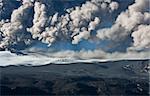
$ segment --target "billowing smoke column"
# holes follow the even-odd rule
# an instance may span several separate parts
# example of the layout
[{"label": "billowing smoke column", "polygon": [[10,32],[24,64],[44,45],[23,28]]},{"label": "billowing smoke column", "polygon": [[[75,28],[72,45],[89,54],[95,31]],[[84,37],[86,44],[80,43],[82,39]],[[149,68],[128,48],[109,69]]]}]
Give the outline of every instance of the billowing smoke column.
[{"label": "billowing smoke column", "polygon": [[11,19],[9,20],[1,20],[0,26],[1,36],[0,36],[2,41],[0,43],[0,48],[5,48],[12,45],[22,41],[23,41],[25,44],[27,40],[28,41],[30,38],[28,40],[28,37],[26,37],[26,30],[27,24],[26,26],[27,22],[28,18],[29,20],[30,15],[30,11],[33,5],[30,3],[25,3],[17,9],[14,10],[11,15]]},{"label": "billowing smoke column", "polygon": [[72,44],[76,44],[83,39],[87,39],[90,37],[90,33],[100,24],[100,18],[99,13],[100,15],[101,10],[109,11],[111,12],[117,9],[118,7],[118,3],[116,2],[111,2],[111,0],[106,0],[108,1],[102,0],[90,0],[92,1],[87,1],[86,3],[81,5],[81,7],[78,6],[74,8],[69,9],[65,10],[68,12],[66,14],[59,16],[58,17],[58,13],[56,13],[52,16],[49,16],[49,18],[46,14],[46,9],[45,5],[40,3],[41,2],[35,2],[34,7],[35,13],[34,15],[33,26],[27,30],[33,35],[33,38],[37,38],[45,43],[47,43],[50,45],[56,40],[59,38],[64,39],[71,39],[72,37]]},{"label": "billowing smoke column", "polygon": [[150,25],[142,25],[138,26],[138,29],[132,33],[132,35],[134,42],[134,46],[137,47],[141,48],[139,47],[144,48],[150,48]]},{"label": "billowing smoke column", "polygon": [[[25,39],[18,36],[16,38],[16,34],[17,36],[19,32],[22,34],[26,32],[27,31],[31,33],[33,39],[36,39],[41,40],[41,41],[50,45],[54,42],[61,39],[63,40],[66,39],[71,39],[72,43],[73,44],[77,44],[83,39],[89,39],[91,33],[100,23],[100,17],[99,15],[101,11],[111,12],[117,9],[118,8],[118,4],[117,2],[113,2],[110,0],[96,0],[86,1],[86,3],[81,5],[74,8],[67,9],[65,14],[60,16],[56,13],[52,16],[48,16],[47,14],[47,10],[46,6],[43,2],[44,0],[38,1],[40,0],[19,0],[21,1],[23,5],[17,9],[13,11],[10,22],[9,22],[5,24],[1,24],[1,33],[2,33],[4,37],[2,41],[1,42],[1,47],[6,47],[10,44],[11,45],[12,44],[10,39],[12,39],[15,43],[19,41],[19,39]],[[24,15],[29,13],[24,13],[24,11],[29,10],[33,5],[34,7],[34,13],[33,26],[29,28],[27,28],[21,24],[27,21],[23,20],[21,19],[28,18],[28,16]],[[12,19],[16,19],[15,21]],[[17,40],[13,40],[17,38]]]},{"label": "billowing smoke column", "polygon": [[[150,12],[149,8],[150,0],[137,0],[132,4],[127,7],[129,8],[122,12],[117,16],[115,21],[111,20],[108,23],[110,16],[114,14],[120,8],[119,3],[114,0],[88,0],[84,3],[79,6],[72,7],[64,10],[64,14],[61,14],[52,9],[52,0],[13,0],[21,3],[21,7],[15,8],[11,14],[11,18],[4,18],[0,19],[0,49],[11,48],[11,46],[16,45],[22,43],[26,45],[30,44],[33,40],[37,40],[44,43],[48,44],[50,47],[53,43],[61,41],[68,41],[73,45],[77,45],[84,40],[88,42],[92,41],[101,42],[106,41],[110,42],[114,46],[124,44],[124,41],[129,41],[129,45],[125,46],[127,52],[132,50],[136,51],[138,49],[145,51],[145,49],[150,49]],[[9,0],[0,0],[0,12],[5,12],[2,9],[8,9],[4,7],[10,7],[8,6],[2,6],[9,2]],[[99,47],[93,52],[101,53],[102,51],[100,47]],[[106,28],[102,25],[107,23],[112,25]],[[87,54],[83,52],[78,52],[80,53],[85,54]],[[0,16],[4,14],[0,13]],[[33,14],[31,13],[33,9]],[[91,55],[94,57],[96,56]],[[127,39],[132,39],[130,40]],[[88,45],[91,46],[93,45]]]},{"label": "billowing smoke column", "polygon": [[129,9],[127,10],[126,11],[121,13],[117,18],[116,22],[115,23],[111,28],[99,29],[99,31],[97,33],[97,37],[102,40],[106,40],[105,39],[113,41],[116,43],[117,42],[122,43],[124,42],[120,42],[123,38],[128,39],[129,39],[130,33],[133,38],[133,46],[136,47],[150,48],[150,39],[147,38],[149,38],[150,30],[149,32],[150,24],[150,18],[149,7],[150,1],[148,0],[135,0],[135,3],[127,8]]}]

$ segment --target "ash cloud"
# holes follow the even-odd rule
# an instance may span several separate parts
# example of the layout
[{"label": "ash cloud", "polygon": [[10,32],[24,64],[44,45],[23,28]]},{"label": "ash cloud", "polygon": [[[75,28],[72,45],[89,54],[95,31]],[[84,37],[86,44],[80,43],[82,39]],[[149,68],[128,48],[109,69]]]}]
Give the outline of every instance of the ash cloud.
[{"label": "ash cloud", "polygon": [[[124,40],[122,39],[127,39],[131,37],[132,35],[134,41],[132,45],[135,47],[140,47],[140,46],[144,48],[148,48],[150,39],[147,39],[148,36],[149,38],[149,34],[150,32],[148,32],[150,26],[150,20],[149,15],[150,15],[149,11],[149,7],[150,1],[148,0],[135,0],[135,3],[129,6],[127,10],[126,11],[121,13],[117,18],[114,24],[111,28],[99,29],[97,33],[97,37],[101,40],[105,40],[106,39],[114,41],[118,43],[124,43],[120,41]],[[142,30],[141,35],[140,32],[138,30]],[[146,37],[142,37],[145,35],[147,35]],[[137,42],[141,44],[137,45]],[[138,36],[140,37],[137,37]],[[142,42],[143,41],[145,42]]]},{"label": "ash cloud", "polygon": [[[35,46],[31,43],[38,41],[47,44],[49,49],[56,43],[60,41],[63,42],[69,41],[74,47],[80,45],[83,41],[95,43],[96,47],[94,50],[80,50],[77,52],[75,51],[65,50],[64,53],[59,52],[52,55],[61,56],[62,53],[66,56],[73,55],[69,57],[88,58],[101,58],[100,53],[104,58],[109,57],[117,57],[117,55],[125,58],[125,57],[130,55],[135,57],[139,53],[139,57],[149,57],[149,55],[145,52],[149,53],[150,49],[150,13],[149,9],[150,0],[135,0],[132,4],[128,5],[128,8],[120,11],[121,7],[126,8],[121,4],[122,0],[87,0],[83,3],[75,6],[62,9],[63,10],[63,14],[55,10],[53,0],[12,0],[18,3],[19,6],[17,6],[12,2],[9,2],[9,0],[0,0],[0,16],[3,16],[0,19],[0,49],[10,49],[14,46],[21,45],[29,45]],[[6,10],[10,9],[11,8],[10,12],[8,12],[10,16],[4,14]],[[120,53],[119,49],[117,48],[121,46],[124,51]],[[98,45],[100,43],[104,48],[108,50],[106,51]],[[113,49],[116,51],[111,53],[108,51]],[[10,4],[12,3],[12,6],[5,6]],[[102,43],[107,40],[107,44]],[[124,42],[128,42],[125,46]],[[29,47],[24,50],[30,49]],[[92,44],[87,46],[93,46]],[[122,55],[126,53],[126,56]],[[66,2],[65,0],[61,2]],[[135,53],[136,55],[131,55]]]},{"label": "ash cloud", "polygon": [[32,7],[32,4],[30,3],[26,3],[24,4],[17,9],[14,10],[11,15],[11,19],[9,20],[1,20],[0,26],[1,26],[0,30],[1,32],[1,36],[2,34],[1,39],[3,41],[0,41],[0,48],[6,48],[14,44],[21,42],[21,41],[26,42],[31,39],[27,37],[29,36],[25,36],[27,35],[26,32],[27,23],[30,17],[30,11]]},{"label": "ash cloud", "polygon": [[[48,43],[50,46],[53,42],[57,41],[58,38],[65,39],[71,39],[72,43],[73,44],[77,44],[83,39],[89,39],[90,35],[90,34],[100,23],[100,17],[99,15],[101,11],[106,11],[111,12],[117,9],[119,5],[118,4],[117,2],[111,2],[110,0],[106,1],[94,0],[90,0],[92,1],[86,1],[86,3],[81,5],[82,6],[76,6],[75,8],[71,8],[66,10],[66,14],[59,16],[58,17],[58,13],[56,13],[52,16],[47,16],[46,13],[46,9],[45,5],[40,2],[35,2],[34,7],[35,12],[33,22],[33,26],[27,30],[33,35],[33,38],[37,38],[43,42],[46,43]],[[36,22],[37,21],[39,22]]]}]

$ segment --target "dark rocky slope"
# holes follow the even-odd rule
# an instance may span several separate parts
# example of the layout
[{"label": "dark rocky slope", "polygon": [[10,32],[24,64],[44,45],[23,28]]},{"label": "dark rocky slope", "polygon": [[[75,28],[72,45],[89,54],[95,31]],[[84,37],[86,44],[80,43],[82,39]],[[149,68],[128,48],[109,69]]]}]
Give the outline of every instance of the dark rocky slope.
[{"label": "dark rocky slope", "polygon": [[93,63],[73,63],[69,65],[57,65],[51,64],[43,66],[35,66],[37,67],[29,66],[14,66],[0,67],[1,76],[0,81],[1,95],[28,95],[26,96],[33,95],[45,96],[56,95],[87,95],[91,96],[92,95],[108,95],[106,96],[115,95],[124,95],[122,96],[131,95],[135,96],[138,95],[145,95],[149,96],[149,67],[148,69],[149,60],[123,60],[121,61],[113,61],[101,63],[97,62]]}]

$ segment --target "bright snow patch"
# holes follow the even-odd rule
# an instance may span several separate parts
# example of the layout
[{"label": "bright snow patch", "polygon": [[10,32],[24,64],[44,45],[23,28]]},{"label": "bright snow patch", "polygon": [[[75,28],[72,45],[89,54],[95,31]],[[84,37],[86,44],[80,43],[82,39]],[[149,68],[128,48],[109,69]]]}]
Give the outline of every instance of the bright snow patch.
[{"label": "bright snow patch", "polygon": [[0,51],[0,66],[16,65],[21,65],[32,66],[36,66],[49,64],[53,63],[54,64],[67,64],[79,62],[102,62],[113,61],[122,60],[137,59],[146,59],[144,58],[127,58],[121,59],[123,58],[107,59],[90,59],[84,60],[72,58],[57,58],[48,56],[42,55],[35,53],[34,53],[27,55],[17,55],[14,53],[12,53],[8,51]]}]

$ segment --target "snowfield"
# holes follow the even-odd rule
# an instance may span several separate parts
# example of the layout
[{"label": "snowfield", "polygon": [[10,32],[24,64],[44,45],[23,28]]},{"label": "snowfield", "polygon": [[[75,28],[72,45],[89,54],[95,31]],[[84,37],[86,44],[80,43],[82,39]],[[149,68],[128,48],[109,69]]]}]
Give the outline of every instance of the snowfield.
[{"label": "snowfield", "polygon": [[111,58],[101,59],[85,59],[69,58],[65,57],[67,58],[62,58],[54,57],[46,55],[36,53],[32,53],[24,54],[20,52],[20,54],[12,53],[9,51],[0,51],[0,66],[18,65],[34,66],[45,65],[54,63],[52,64],[67,64],[80,62],[81,63],[89,63],[104,62],[113,61],[128,60],[139,60],[150,59],[148,58],[121,58],[122,57],[118,58],[113,58],[109,59]]}]

